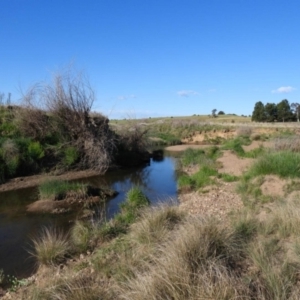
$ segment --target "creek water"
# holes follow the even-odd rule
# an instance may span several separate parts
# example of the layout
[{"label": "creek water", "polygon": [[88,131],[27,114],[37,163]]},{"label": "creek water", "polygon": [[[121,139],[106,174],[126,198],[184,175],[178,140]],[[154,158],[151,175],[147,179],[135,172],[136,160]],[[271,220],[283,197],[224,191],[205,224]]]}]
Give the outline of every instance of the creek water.
[{"label": "creek water", "polygon": [[[70,229],[74,220],[76,220],[77,213],[60,215],[38,214],[29,214],[25,211],[27,205],[38,199],[38,193],[37,188],[24,189],[0,193],[0,271],[2,268],[5,274],[15,276],[19,278],[30,276],[35,271],[36,265],[36,260],[28,253],[33,250],[31,239],[39,234],[43,227],[54,227],[60,230],[66,231]],[[139,168],[129,169],[123,169],[109,172],[102,176],[97,176],[88,178],[84,178],[78,181],[90,184],[96,187],[109,186],[118,192],[117,196],[111,199],[106,203],[105,208],[106,217],[111,219],[119,210],[119,204],[124,201],[126,193],[133,185],[139,185],[150,200],[152,204],[169,201],[177,202],[177,196],[175,166],[175,158],[168,154],[159,160],[155,160],[151,159],[150,164]]]}]

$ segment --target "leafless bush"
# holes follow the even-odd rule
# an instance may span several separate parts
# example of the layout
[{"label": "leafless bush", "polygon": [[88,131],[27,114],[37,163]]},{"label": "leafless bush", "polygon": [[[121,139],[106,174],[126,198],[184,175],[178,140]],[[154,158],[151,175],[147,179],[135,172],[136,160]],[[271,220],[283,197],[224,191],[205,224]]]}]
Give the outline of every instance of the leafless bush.
[{"label": "leafless bush", "polygon": [[112,156],[114,145],[114,136],[110,130],[108,124],[108,119],[100,114],[95,114],[91,118],[90,113],[95,97],[94,93],[86,77],[81,74],[74,74],[69,71],[62,74],[55,75],[52,83],[48,84],[37,85],[30,89],[24,96],[24,109],[22,110],[19,118],[21,125],[20,127],[26,135],[39,139],[44,138],[46,134],[52,133],[58,135],[63,148],[71,146],[76,148],[80,158],[81,166],[85,168],[91,168],[102,173],[108,168]]},{"label": "leafless bush", "polygon": [[239,127],[236,132],[237,135],[240,136],[250,136],[252,132],[252,128],[247,126],[242,126],[244,127]]},{"label": "leafless bush", "polygon": [[126,127],[124,127],[120,132],[119,130],[120,138],[119,137],[121,146],[126,149],[129,151],[138,152],[143,152],[147,148],[148,142],[146,138],[146,136],[148,129],[141,126],[137,123],[131,123]]}]

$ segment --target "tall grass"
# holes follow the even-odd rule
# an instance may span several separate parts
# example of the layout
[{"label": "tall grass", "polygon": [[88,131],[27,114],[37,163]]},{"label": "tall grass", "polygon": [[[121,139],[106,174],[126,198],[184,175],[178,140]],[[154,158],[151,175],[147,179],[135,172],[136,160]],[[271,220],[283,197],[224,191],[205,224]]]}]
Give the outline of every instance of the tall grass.
[{"label": "tall grass", "polygon": [[62,262],[70,249],[70,246],[68,236],[59,230],[55,229],[44,228],[38,237],[32,239],[34,247],[34,252],[32,253],[37,259],[40,264],[48,265],[55,264]]},{"label": "tall grass", "polygon": [[199,171],[192,175],[181,175],[178,179],[178,183],[177,183],[179,190],[185,191],[203,188],[204,187],[214,182],[213,176],[214,177],[218,175],[218,171],[215,169],[207,166],[203,166]]},{"label": "tall grass", "polygon": [[86,185],[80,183],[64,181],[55,179],[49,179],[51,180],[46,180],[38,187],[40,200],[41,199],[51,199],[53,200],[57,198],[64,198],[67,193],[72,191],[76,192],[82,196],[86,194],[87,188],[86,190]]},{"label": "tall grass", "polygon": [[246,176],[254,177],[262,175],[268,175],[270,174],[277,175],[284,178],[294,178],[300,176],[300,153],[297,153],[289,151],[282,151],[278,152],[271,152],[259,158],[252,166]]}]

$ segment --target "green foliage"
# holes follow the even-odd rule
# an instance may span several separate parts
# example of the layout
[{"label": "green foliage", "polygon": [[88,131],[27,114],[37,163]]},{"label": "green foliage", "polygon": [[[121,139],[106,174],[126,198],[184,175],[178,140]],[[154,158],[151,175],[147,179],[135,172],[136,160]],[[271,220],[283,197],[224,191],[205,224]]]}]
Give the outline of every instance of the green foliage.
[{"label": "green foliage", "polygon": [[278,113],[276,104],[272,103],[268,103],[265,105],[266,121],[269,122],[274,122],[278,117]]},{"label": "green foliage", "polygon": [[85,194],[86,190],[86,185],[80,183],[63,181],[54,179],[54,180],[50,179],[45,181],[38,187],[40,200],[41,199],[49,199],[64,198],[67,192],[73,191],[80,192]]},{"label": "green foliage", "polygon": [[69,147],[67,147],[64,151],[64,164],[69,167],[73,165],[78,160],[79,156],[79,154],[76,148],[71,146]]},{"label": "green foliage", "polygon": [[28,284],[28,280],[26,279],[19,279],[16,277],[12,275],[7,275],[6,278],[6,280],[9,286],[9,291],[12,292],[16,292],[18,288],[19,288],[23,286],[27,286]]},{"label": "green foliage", "polygon": [[264,104],[260,101],[256,103],[252,114],[252,121],[261,122],[265,121],[266,120],[266,116]]},{"label": "green foliage", "polygon": [[300,153],[297,153],[289,151],[280,151],[278,152],[271,152],[264,155],[259,158],[253,165],[247,173],[247,175],[253,178],[254,177],[262,175],[274,174],[284,178],[291,178],[300,177]]},{"label": "green foliage", "polygon": [[133,187],[127,192],[125,201],[120,205],[121,211],[114,218],[114,219],[102,225],[99,231],[99,233],[104,240],[110,239],[120,235],[126,233],[130,225],[135,222],[137,218],[140,214],[142,208],[149,206],[150,203],[148,198],[147,198],[139,187]]},{"label": "green foliage", "polygon": [[299,113],[297,106],[297,104],[293,103],[292,108],[290,105],[288,100],[285,99],[280,102],[276,104],[274,103],[268,103],[265,105],[260,101],[255,104],[254,110],[252,114],[252,121],[261,122],[270,122],[279,121],[283,122],[292,121],[296,121],[297,118]]},{"label": "green foliage", "polygon": [[161,132],[156,135],[159,138],[163,140],[166,145],[176,145],[181,144],[181,142],[180,138],[176,137],[175,135],[170,133],[165,133]]},{"label": "green foliage", "polygon": [[194,174],[190,176],[186,175],[181,175],[178,179],[178,188],[181,190],[199,189],[212,183],[213,183],[213,179],[210,177],[215,176],[219,175],[218,174],[217,170],[211,167],[207,166],[202,166],[199,171]]},{"label": "green foliage", "polygon": [[285,99],[283,100],[277,104],[277,108],[278,120],[283,121],[281,122],[289,121],[293,120],[293,114],[291,110],[290,104],[289,104],[288,100]]},{"label": "green foliage", "polygon": [[28,154],[31,159],[35,161],[36,160],[38,160],[44,157],[45,154],[43,148],[39,142],[35,142],[31,141],[28,146]]},{"label": "green foliage", "polygon": [[180,160],[183,166],[187,166],[192,165],[201,164],[201,163],[205,157],[205,151],[202,149],[195,149],[189,148],[185,151],[184,151],[183,155],[182,155]]},{"label": "green foliage", "polygon": [[240,137],[234,139],[226,141],[222,147],[222,149],[226,150],[230,150],[234,151],[237,155],[241,157],[245,156],[245,152],[242,146],[242,145],[246,144],[246,142],[244,138]]},{"label": "green foliage", "polygon": [[222,181],[229,182],[233,182],[238,181],[239,177],[234,175],[225,173],[220,173],[222,174],[218,174],[218,177],[222,179],[224,180]]}]

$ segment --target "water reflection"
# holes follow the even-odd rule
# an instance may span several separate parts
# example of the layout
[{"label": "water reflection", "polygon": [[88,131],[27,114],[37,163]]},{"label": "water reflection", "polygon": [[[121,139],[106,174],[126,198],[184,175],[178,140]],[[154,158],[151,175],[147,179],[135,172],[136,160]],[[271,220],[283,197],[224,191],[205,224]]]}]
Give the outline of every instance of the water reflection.
[{"label": "water reflection", "polygon": [[[0,269],[3,269],[6,274],[16,275],[20,277],[29,276],[35,269],[34,259],[29,257],[28,250],[32,245],[29,237],[35,236],[43,226],[54,226],[68,230],[71,226],[71,221],[76,218],[76,214],[58,215],[53,216],[49,215],[32,215],[26,213],[26,206],[37,199],[37,188],[31,188],[22,190],[0,193]],[[106,204],[106,216],[110,218],[119,211],[119,204],[124,201],[126,192],[134,185],[140,186],[153,204],[166,201],[177,201],[175,170],[175,158],[169,156],[165,156],[167,157],[151,160],[150,165],[139,168],[114,171],[109,172],[103,176],[98,176],[81,179],[80,182],[85,182],[97,187],[108,186],[119,192],[118,195]]]}]

